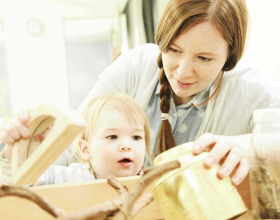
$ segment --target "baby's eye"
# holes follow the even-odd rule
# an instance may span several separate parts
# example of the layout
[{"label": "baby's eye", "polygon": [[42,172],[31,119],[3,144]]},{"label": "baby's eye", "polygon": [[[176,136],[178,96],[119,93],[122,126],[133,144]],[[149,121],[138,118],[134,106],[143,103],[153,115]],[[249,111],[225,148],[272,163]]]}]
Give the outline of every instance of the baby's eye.
[{"label": "baby's eye", "polygon": [[202,61],[204,62],[208,62],[212,60],[211,58],[207,58],[202,56],[197,57]]},{"label": "baby's eye", "polygon": [[116,135],[110,135],[105,137],[108,139],[113,140],[118,138],[118,136]]},{"label": "baby's eye", "polygon": [[138,135],[135,135],[131,138],[134,140],[141,140],[142,138],[142,137]]}]

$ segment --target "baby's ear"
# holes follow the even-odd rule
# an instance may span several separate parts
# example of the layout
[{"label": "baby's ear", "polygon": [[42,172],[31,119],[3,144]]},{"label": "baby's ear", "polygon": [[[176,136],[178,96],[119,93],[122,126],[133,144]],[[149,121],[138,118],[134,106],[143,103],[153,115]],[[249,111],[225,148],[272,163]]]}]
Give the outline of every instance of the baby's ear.
[{"label": "baby's ear", "polygon": [[89,160],[90,158],[90,154],[88,146],[88,142],[82,139],[79,140],[79,145],[80,153],[81,157],[85,160]]}]

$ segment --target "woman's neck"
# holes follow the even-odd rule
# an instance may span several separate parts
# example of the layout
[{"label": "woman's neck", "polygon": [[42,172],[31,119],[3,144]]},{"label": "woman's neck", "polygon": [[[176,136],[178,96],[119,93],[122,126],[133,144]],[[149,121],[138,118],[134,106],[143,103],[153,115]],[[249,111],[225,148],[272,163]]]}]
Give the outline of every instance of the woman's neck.
[{"label": "woman's neck", "polygon": [[178,106],[189,102],[193,97],[194,96],[184,97],[186,98],[179,97],[173,92],[172,91],[173,95],[173,99],[176,106]]}]

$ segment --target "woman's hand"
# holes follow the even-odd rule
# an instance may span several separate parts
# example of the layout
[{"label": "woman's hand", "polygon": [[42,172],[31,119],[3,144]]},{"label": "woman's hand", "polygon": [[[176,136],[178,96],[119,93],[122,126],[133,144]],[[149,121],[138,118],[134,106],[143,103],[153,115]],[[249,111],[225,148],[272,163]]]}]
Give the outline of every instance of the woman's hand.
[{"label": "woman's hand", "polygon": [[223,178],[230,176],[232,181],[234,185],[238,185],[244,180],[247,175],[249,171],[249,163],[245,157],[249,145],[250,135],[234,136],[222,136],[205,133],[194,142],[193,151],[194,154],[198,154],[204,151],[209,151],[209,156],[205,159],[204,163],[206,167],[212,167],[221,161],[221,166],[218,171],[218,177]]}]

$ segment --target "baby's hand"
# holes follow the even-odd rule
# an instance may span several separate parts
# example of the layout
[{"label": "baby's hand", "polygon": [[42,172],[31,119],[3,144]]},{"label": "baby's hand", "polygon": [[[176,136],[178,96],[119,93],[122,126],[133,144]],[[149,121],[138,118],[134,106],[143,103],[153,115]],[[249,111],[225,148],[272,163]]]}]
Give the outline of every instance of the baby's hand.
[{"label": "baby's hand", "polygon": [[[23,138],[26,139],[30,138],[31,135],[29,130],[28,127],[30,123],[31,119],[29,114],[27,110],[23,110],[19,112],[17,116],[6,123],[3,127],[0,132],[0,141],[1,139],[4,144],[5,142],[5,147],[2,156],[4,158],[11,159],[13,148],[15,142]],[[35,141],[37,141],[42,142],[45,138],[50,132],[55,122],[52,122],[45,131],[36,135],[35,137]]]},{"label": "baby's hand", "polygon": [[30,133],[28,129],[28,125],[30,122],[30,116],[27,110],[21,110],[15,118],[13,118],[6,123],[1,130],[0,134],[0,138],[2,142],[6,144],[3,154],[3,158],[11,158],[12,150],[14,143],[22,138],[28,138],[30,137]]}]

